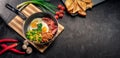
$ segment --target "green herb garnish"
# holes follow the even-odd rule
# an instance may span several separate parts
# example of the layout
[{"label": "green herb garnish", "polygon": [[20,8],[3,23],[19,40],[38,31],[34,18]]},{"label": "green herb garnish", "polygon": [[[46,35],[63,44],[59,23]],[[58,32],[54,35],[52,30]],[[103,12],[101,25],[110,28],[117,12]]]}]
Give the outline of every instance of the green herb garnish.
[{"label": "green herb garnish", "polygon": [[41,34],[42,30],[42,23],[40,23],[36,26],[39,28],[35,29],[34,29],[27,31],[26,36],[29,40],[34,41],[41,42],[42,38]]}]

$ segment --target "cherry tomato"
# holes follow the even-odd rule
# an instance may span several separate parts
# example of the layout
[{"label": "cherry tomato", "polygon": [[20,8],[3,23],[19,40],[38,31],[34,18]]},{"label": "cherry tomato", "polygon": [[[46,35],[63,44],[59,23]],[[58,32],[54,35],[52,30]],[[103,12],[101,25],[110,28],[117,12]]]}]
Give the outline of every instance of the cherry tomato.
[{"label": "cherry tomato", "polygon": [[54,16],[56,20],[57,19],[60,17],[57,15]]},{"label": "cherry tomato", "polygon": [[59,14],[59,18],[60,16],[61,18],[65,15],[63,14]]},{"label": "cherry tomato", "polygon": [[60,3],[58,6],[59,10],[60,9],[63,7]]},{"label": "cherry tomato", "polygon": [[58,11],[62,14],[65,12],[62,10]]},{"label": "cherry tomato", "polygon": [[59,15],[61,13],[58,11],[57,10],[56,15]]},{"label": "cherry tomato", "polygon": [[65,10],[65,7],[63,6],[59,9],[64,10]]}]

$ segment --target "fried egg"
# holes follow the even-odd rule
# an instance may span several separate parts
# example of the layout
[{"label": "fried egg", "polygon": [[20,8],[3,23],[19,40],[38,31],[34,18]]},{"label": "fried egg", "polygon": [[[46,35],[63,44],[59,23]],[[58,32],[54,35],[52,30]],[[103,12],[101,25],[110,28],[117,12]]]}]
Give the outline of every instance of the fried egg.
[{"label": "fried egg", "polygon": [[42,19],[43,18],[35,18],[30,24],[28,27],[28,30],[37,29],[37,25],[40,23],[42,23],[42,32],[48,32],[49,31],[49,27],[48,26]]},{"label": "fried egg", "polygon": [[49,30],[49,28],[47,24],[43,21],[42,22],[42,32],[48,32]]}]

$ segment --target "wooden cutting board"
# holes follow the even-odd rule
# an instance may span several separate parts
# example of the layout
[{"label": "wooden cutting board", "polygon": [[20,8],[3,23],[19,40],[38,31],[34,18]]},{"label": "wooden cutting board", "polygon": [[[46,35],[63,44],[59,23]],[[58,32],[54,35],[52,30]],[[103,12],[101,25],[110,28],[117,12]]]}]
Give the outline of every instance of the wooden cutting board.
[{"label": "wooden cutting board", "polygon": [[[39,46],[38,46],[31,42],[25,37],[23,33],[23,28],[24,20],[18,16],[16,16],[7,24],[13,29],[26,40],[28,40],[29,43],[31,44],[42,53],[48,48],[48,45],[49,47],[52,42],[47,45],[41,46],[43,47]],[[27,17],[28,17],[33,14],[37,12],[41,12],[41,10],[37,8],[37,7],[32,4],[30,4],[28,5],[20,11],[26,16]],[[53,39],[54,41],[56,37],[64,30],[64,26],[63,26],[60,24],[58,24],[58,31],[54,38]]]}]

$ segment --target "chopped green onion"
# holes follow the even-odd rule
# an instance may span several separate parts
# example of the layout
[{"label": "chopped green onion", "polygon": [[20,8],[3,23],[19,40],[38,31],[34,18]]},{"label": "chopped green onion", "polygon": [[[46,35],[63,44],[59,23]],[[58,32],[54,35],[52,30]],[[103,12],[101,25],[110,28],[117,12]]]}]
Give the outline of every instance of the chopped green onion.
[{"label": "chopped green onion", "polygon": [[51,13],[55,14],[55,10],[58,8],[52,4],[49,3],[44,0],[29,0],[31,1],[27,1],[22,3],[18,5],[17,4],[17,8],[21,8],[22,6],[27,5],[31,3],[37,6],[45,8],[44,9],[45,12],[45,9],[50,11]]}]

